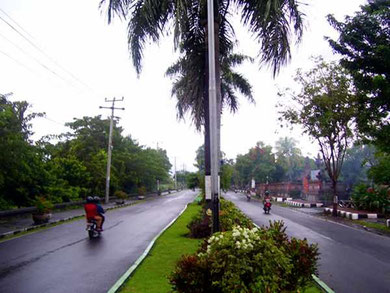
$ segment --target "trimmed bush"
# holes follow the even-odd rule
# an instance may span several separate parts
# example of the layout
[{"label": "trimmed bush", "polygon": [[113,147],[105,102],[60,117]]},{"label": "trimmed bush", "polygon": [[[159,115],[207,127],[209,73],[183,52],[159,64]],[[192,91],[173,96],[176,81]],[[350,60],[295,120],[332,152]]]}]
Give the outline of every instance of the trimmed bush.
[{"label": "trimmed bush", "polygon": [[144,196],[146,193],[146,187],[144,186],[140,186],[137,190],[138,195]]},{"label": "trimmed bush", "polygon": [[221,231],[231,231],[235,226],[239,226],[245,228],[252,228],[254,227],[252,221],[231,202],[226,200],[225,201],[222,197],[220,207],[221,207],[220,216],[220,221]]},{"label": "trimmed bush", "polygon": [[202,238],[209,237],[211,234],[211,221],[210,217],[205,214],[205,210],[204,209],[201,211],[195,216],[187,226],[187,227],[190,231],[190,232],[189,236],[193,238]]},{"label": "trimmed bush", "polygon": [[[234,226],[239,226],[249,228],[253,228],[252,221],[244,214],[238,209],[235,206],[232,202],[225,200],[221,197],[220,207],[220,211],[219,215],[221,231],[231,231]],[[212,221],[211,217],[207,216],[205,207],[198,215],[192,219],[192,220],[187,227],[190,231],[190,237],[197,238],[203,238],[211,236],[212,225]]]},{"label": "trimmed bush", "polygon": [[34,202],[34,204],[36,208],[36,214],[43,214],[50,213],[54,206],[52,202],[45,197],[43,196],[37,196]]},{"label": "trimmed bush", "polygon": [[118,190],[114,192],[114,197],[118,197],[116,198],[121,199],[123,200],[127,199],[128,196],[125,192]]},{"label": "trimmed bush", "polygon": [[240,292],[273,292],[292,291],[306,284],[316,270],[316,265],[318,258],[318,249],[316,245],[308,245],[306,240],[288,239],[282,222],[274,222],[269,228],[253,229],[244,228],[237,226],[231,231],[216,233],[203,244],[197,254],[183,257],[178,262],[175,270],[170,277],[170,281],[175,292],[198,293],[204,292],[213,293],[227,292],[231,293]]}]

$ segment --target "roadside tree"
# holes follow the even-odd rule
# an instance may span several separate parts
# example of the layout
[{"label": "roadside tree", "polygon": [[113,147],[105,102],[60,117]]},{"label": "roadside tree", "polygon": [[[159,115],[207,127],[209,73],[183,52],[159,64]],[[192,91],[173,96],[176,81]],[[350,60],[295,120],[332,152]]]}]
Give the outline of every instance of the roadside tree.
[{"label": "roadside tree", "polygon": [[292,125],[298,124],[302,126],[303,132],[309,135],[312,139],[318,143],[326,169],[332,184],[333,196],[333,215],[337,217],[337,211],[338,199],[336,191],[338,179],[340,174],[347,148],[353,140],[353,123],[356,112],[354,106],[355,96],[352,83],[345,70],[335,63],[326,63],[321,58],[317,58],[315,67],[309,71],[303,74],[299,69],[294,80],[301,86],[301,91],[298,93],[288,89],[279,94],[282,96],[289,94],[293,102],[292,105],[290,100],[284,104],[284,108],[280,112],[280,119]]},{"label": "roadside tree", "polygon": [[275,145],[276,151],[276,162],[283,168],[285,175],[284,177],[291,182],[297,179],[301,174],[303,170],[304,162],[304,158],[301,154],[300,148],[297,148],[297,142],[294,138],[284,137],[285,138],[280,138],[276,141]]},{"label": "roadside tree", "polygon": [[347,16],[343,22],[337,21],[334,16],[330,15],[327,17],[329,22],[340,34],[337,41],[329,39],[330,46],[338,53],[342,55],[341,65],[347,69],[353,78],[354,84],[357,89],[357,96],[358,112],[356,112],[356,121],[360,132],[375,144],[380,149],[389,153],[390,151],[390,126],[389,122],[390,110],[390,15],[390,0],[369,0],[366,5],[361,6],[361,11],[358,11],[353,17]]},{"label": "roadside tree", "polygon": [[30,105],[24,101],[20,101],[12,102],[8,99],[9,95],[0,95],[0,167],[0,208],[5,209],[14,206],[24,206],[32,204],[36,196],[41,195],[47,183],[48,175],[44,168],[43,154],[37,146],[32,142],[30,138],[33,133],[31,121],[35,118],[44,116],[44,113],[28,113]]},{"label": "roadside tree", "polygon": [[376,160],[374,156],[375,150],[374,146],[368,145],[362,145],[356,144],[347,150],[341,172],[341,179],[348,189],[352,190],[353,186],[359,183],[368,181],[367,173],[370,168],[376,164]]}]

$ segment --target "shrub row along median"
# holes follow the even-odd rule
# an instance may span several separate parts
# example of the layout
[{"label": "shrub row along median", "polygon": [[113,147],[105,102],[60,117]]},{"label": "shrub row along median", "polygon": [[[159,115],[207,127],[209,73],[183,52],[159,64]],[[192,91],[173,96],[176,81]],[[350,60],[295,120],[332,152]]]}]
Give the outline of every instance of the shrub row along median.
[{"label": "shrub row along median", "polygon": [[282,222],[270,223],[270,227],[253,228],[253,223],[230,202],[222,200],[221,205],[221,227],[224,232],[216,233],[206,240],[187,237],[204,237],[211,223],[201,206],[197,204],[190,204],[187,209],[169,229],[164,232],[156,242],[150,254],[121,289],[121,292],[147,293],[176,292],[206,292],[210,293],[217,292],[299,292],[322,292],[314,286],[309,289],[312,275],[316,270],[316,264],[318,257],[317,247],[313,245],[308,245],[306,241],[287,237]]}]

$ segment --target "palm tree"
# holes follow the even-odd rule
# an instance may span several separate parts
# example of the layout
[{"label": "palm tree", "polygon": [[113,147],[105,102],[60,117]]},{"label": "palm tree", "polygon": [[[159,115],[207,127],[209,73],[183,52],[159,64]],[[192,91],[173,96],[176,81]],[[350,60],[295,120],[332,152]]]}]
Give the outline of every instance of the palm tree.
[{"label": "palm tree", "polygon": [[[272,65],[274,75],[278,73],[281,66],[287,63],[291,56],[290,51],[291,24],[299,42],[301,38],[303,27],[302,13],[298,10],[298,1],[294,0],[215,0],[216,42],[221,42],[220,50],[223,50],[223,45],[235,42],[234,30],[228,20],[238,13],[243,23],[253,35],[259,44],[259,54],[260,62]],[[137,73],[141,73],[141,65],[143,49],[148,39],[156,42],[170,27],[173,21],[175,45],[186,39],[186,34],[195,27],[200,28],[206,33],[207,23],[207,0],[101,0],[101,6],[108,1],[107,13],[109,23],[115,15],[128,19],[128,40],[129,48]],[[198,19],[198,24],[192,21]]]},{"label": "palm tree", "polygon": [[[185,113],[190,112],[194,124],[199,131],[202,125],[205,125],[205,119],[207,119],[207,115],[205,115],[206,102],[208,101],[208,82],[206,64],[203,60],[207,54],[204,43],[199,50],[195,50],[196,46],[181,58],[167,70],[166,75],[175,79],[172,89],[172,96],[177,97],[177,114],[179,119],[184,119]],[[233,113],[238,110],[238,100],[236,94],[237,90],[251,102],[255,102],[252,95],[252,88],[247,79],[239,73],[236,72],[232,69],[247,60],[252,62],[254,60],[247,56],[239,54],[229,54],[231,55],[221,57],[221,112],[225,106]]]},{"label": "palm tree", "polygon": [[296,179],[299,167],[303,167],[303,158],[300,150],[297,146],[297,140],[289,137],[279,138],[279,139],[275,144],[275,149],[276,147],[278,161],[287,168],[286,174],[290,182]]},{"label": "palm tree", "polygon": [[[101,0],[101,6],[108,1],[107,13],[109,23],[115,15],[128,20],[128,46],[137,74],[140,74],[142,67],[143,49],[147,41],[151,40],[155,42],[173,27],[175,48],[180,49],[184,56],[167,72],[183,74],[174,85],[173,92],[178,97],[178,116],[182,116],[187,110],[191,109],[194,122],[198,129],[202,122],[202,117],[207,120],[208,104],[204,102],[208,95],[207,90],[207,82],[203,82],[203,89],[201,78],[207,79],[207,33],[207,0]],[[236,75],[228,75],[229,70],[224,67],[224,59],[229,64],[228,58],[232,58],[231,63],[236,60],[232,54],[233,45],[236,41],[234,30],[229,19],[238,13],[241,17],[242,22],[254,36],[259,45],[259,63],[271,65],[274,77],[278,72],[280,67],[288,62],[291,57],[290,50],[291,24],[298,41],[301,39],[303,27],[302,14],[298,8],[298,2],[294,0],[214,0],[216,76],[217,86],[217,102],[222,111],[223,101],[230,101],[230,108],[235,111],[237,107],[237,101],[232,90],[232,86],[238,89],[244,89],[245,79]],[[207,126],[205,128],[206,158],[208,149]],[[224,78],[221,83],[221,70]],[[237,87],[240,82],[243,87]],[[190,89],[192,94],[187,95]]]},{"label": "palm tree", "polygon": [[[173,26],[175,47],[186,55],[173,66],[169,71],[176,71],[186,63],[186,76],[174,85],[173,93],[179,98],[178,105],[179,117],[182,117],[184,112],[191,109],[194,120],[198,130],[205,110],[200,103],[205,94],[201,95],[200,79],[207,75],[207,42],[207,0],[101,0],[101,7],[108,1],[107,10],[109,24],[115,15],[128,20],[128,46],[137,74],[140,74],[142,67],[143,49],[148,39],[157,42],[161,36]],[[253,35],[259,44],[259,54],[260,64],[269,64],[273,70],[273,75],[277,74],[281,66],[285,64],[291,57],[290,50],[291,24],[299,42],[302,34],[302,14],[299,10],[297,0],[215,0],[216,71],[217,89],[224,90],[233,98],[231,87],[227,87],[221,84],[220,65],[223,66],[223,59],[232,54],[233,45],[236,41],[233,28],[229,20],[238,12],[243,23]],[[194,93],[185,99],[179,88],[184,89],[184,82],[186,89],[197,89]],[[237,99],[225,99],[230,102],[231,109],[236,110]],[[223,93],[217,90],[217,99],[222,107]],[[233,78],[225,72],[224,78]],[[204,63],[203,67],[197,66]],[[195,104],[194,99],[199,99]],[[190,57],[195,59],[189,61]]]}]

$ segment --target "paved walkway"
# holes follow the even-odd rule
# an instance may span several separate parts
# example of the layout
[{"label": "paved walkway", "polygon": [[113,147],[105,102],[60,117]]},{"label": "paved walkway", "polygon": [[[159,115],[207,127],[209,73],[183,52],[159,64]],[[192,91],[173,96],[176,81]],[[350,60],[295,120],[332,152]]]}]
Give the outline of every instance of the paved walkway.
[{"label": "paved walkway", "polygon": [[[0,218],[0,235],[5,233],[22,229],[32,227],[34,226],[31,214],[27,212],[27,214],[13,216],[3,217]],[[85,216],[84,210],[82,206],[79,207],[74,209],[64,210],[56,210],[52,212],[52,217],[50,222],[67,219],[79,216]],[[103,208],[107,210],[117,207],[118,205],[114,201],[107,204],[102,204]],[[136,199],[125,200],[125,204],[129,205],[140,201]],[[150,194],[145,197],[145,200],[148,200],[157,197],[157,194]],[[164,193],[164,195],[168,193]]]}]

